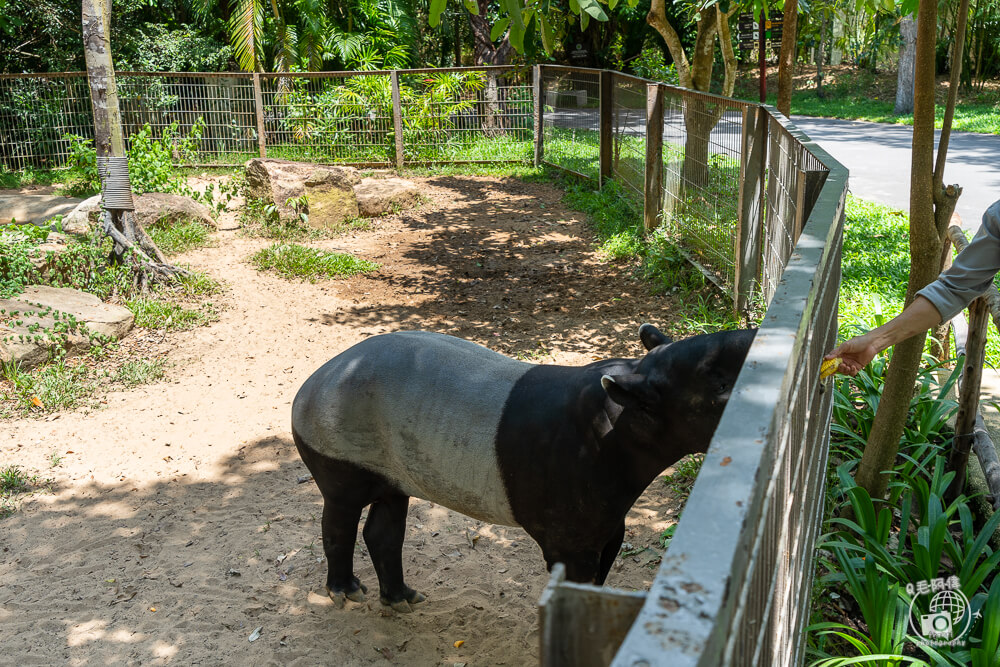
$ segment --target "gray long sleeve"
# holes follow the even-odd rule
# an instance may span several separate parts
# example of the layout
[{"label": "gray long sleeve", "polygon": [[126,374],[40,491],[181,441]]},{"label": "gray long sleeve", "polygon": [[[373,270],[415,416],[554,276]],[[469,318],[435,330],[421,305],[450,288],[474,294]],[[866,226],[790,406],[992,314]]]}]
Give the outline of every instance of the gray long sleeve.
[{"label": "gray long sleeve", "polygon": [[941,315],[943,323],[949,321],[967,306],[973,300],[987,290],[995,275],[1000,269],[1000,199],[991,205],[983,215],[982,224],[972,241],[964,250],[957,255],[952,266],[941,274],[937,279],[916,293],[925,297],[934,305]]}]

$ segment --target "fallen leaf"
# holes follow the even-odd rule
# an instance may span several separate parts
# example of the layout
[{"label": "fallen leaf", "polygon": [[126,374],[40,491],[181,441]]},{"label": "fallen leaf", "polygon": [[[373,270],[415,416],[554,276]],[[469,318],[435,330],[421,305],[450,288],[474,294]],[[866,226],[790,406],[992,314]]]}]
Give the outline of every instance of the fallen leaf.
[{"label": "fallen leaf", "polygon": [[149,610],[151,612],[155,612],[157,611],[155,607],[150,607]]},{"label": "fallen leaf", "polygon": [[262,630],[262,626],[257,626],[259,627],[255,628],[248,638],[248,642],[253,642],[260,638]]},{"label": "fallen leaf", "polygon": [[465,642],[465,640],[458,640],[453,643],[454,648],[460,648]]},{"label": "fallen leaf", "polygon": [[720,462],[720,466],[726,466],[730,464],[732,460],[732,458],[728,456],[727,456],[723,458],[724,459]]},{"label": "fallen leaf", "polygon": [[31,402],[34,406],[39,408],[43,408],[44,406],[40,398],[36,395],[35,395],[31,397]]}]

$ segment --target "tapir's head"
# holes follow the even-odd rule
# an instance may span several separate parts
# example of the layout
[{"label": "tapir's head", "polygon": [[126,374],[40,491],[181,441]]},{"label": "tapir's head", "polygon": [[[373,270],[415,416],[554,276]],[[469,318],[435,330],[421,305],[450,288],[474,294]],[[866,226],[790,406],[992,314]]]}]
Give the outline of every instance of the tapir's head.
[{"label": "tapir's head", "polygon": [[622,416],[627,420],[628,426],[641,440],[654,442],[666,438],[665,445],[683,449],[684,453],[706,451],[757,330],[728,331],[696,336],[673,342],[649,323],[639,329],[640,338],[648,352],[640,361],[634,374],[602,376],[602,385],[611,400],[624,408]]}]

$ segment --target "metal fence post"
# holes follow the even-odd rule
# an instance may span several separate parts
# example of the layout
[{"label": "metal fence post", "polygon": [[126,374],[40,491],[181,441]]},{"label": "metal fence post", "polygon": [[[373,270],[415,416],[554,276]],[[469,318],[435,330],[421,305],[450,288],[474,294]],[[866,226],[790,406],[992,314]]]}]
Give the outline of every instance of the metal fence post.
[{"label": "metal fence post", "polygon": [[644,197],[644,229],[649,232],[658,226],[663,202],[663,184],[662,179],[663,163],[662,152],[663,130],[663,113],[664,93],[661,84],[649,83],[647,87],[647,109]]},{"label": "metal fence post", "polygon": [[258,139],[259,157],[266,158],[266,143],[264,119],[262,92],[259,73],[254,72],[253,75],[253,87],[257,133]]},{"label": "metal fence post", "polygon": [[534,108],[534,154],[533,161],[536,168],[541,165],[544,153],[543,140],[543,96],[542,73],[541,66],[537,64],[533,66],[533,86]]},{"label": "metal fence post", "polygon": [[612,172],[613,124],[613,73],[608,70],[601,70],[599,80],[599,136],[600,140],[599,157],[599,187],[603,188],[605,181],[611,178]]},{"label": "metal fence post", "polygon": [[392,70],[390,74],[391,79],[392,97],[392,110],[395,141],[396,169],[402,169],[404,164],[403,135],[403,129],[401,109],[401,103],[398,70]]},{"label": "metal fence post", "polygon": [[767,115],[762,107],[750,106],[744,109],[741,145],[738,221],[735,254],[734,302],[737,314],[744,314],[747,310],[754,285],[760,271],[762,234],[765,196],[765,176],[767,137]]}]

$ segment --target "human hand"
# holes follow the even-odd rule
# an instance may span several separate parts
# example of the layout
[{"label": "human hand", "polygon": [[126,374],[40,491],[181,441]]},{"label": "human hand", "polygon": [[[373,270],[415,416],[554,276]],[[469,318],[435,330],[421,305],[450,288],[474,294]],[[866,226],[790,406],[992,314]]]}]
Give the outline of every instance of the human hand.
[{"label": "human hand", "polygon": [[824,359],[841,358],[841,362],[836,372],[850,376],[854,376],[868,364],[880,350],[874,338],[870,334],[866,334],[849,339],[825,355]]}]

